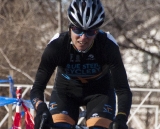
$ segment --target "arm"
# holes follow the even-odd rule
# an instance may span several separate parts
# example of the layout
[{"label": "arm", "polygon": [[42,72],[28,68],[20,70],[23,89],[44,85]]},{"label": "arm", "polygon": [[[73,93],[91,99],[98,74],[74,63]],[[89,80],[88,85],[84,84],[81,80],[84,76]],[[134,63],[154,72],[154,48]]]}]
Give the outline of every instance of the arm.
[{"label": "arm", "polygon": [[109,65],[113,80],[114,86],[118,99],[118,113],[121,114],[126,115],[128,117],[130,110],[132,102],[132,93],[131,93],[127,78],[126,69],[125,71],[124,65],[122,61],[121,55],[119,49],[119,47],[116,41],[112,35],[108,32],[107,33],[107,42],[105,46],[106,46],[107,53],[105,59],[109,61],[105,61],[110,63],[109,64]]},{"label": "arm", "polygon": [[113,50],[113,54],[112,56],[110,68],[113,80],[115,90],[117,95],[118,101],[118,112],[115,118],[115,119],[110,125],[109,129],[118,129],[122,128],[124,129],[128,129],[128,125],[127,127],[126,123],[128,119],[129,114],[132,102],[132,94],[129,87],[126,73],[121,57],[118,46],[116,46]]},{"label": "arm", "polygon": [[114,86],[118,99],[118,112],[119,114],[123,114],[124,113],[128,117],[130,110],[132,102],[132,93],[131,93],[127,78],[126,72],[122,61],[118,46],[117,45],[114,49],[113,53],[110,67],[112,76],[113,78]]},{"label": "arm", "polygon": [[39,128],[41,124],[41,119],[43,115],[44,113],[45,115],[45,121],[44,128],[49,128],[45,126],[48,124],[52,124],[53,122],[51,114],[46,104],[46,103],[42,102],[44,101],[44,91],[46,88],[46,86],[56,67],[64,60],[63,55],[63,49],[61,48],[64,48],[62,40],[58,40],[61,38],[57,37],[60,35],[58,35],[54,38],[56,39],[52,39],[45,49],[43,54],[41,58],[41,61],[38,68],[36,76],[35,81],[31,90],[30,94],[30,98],[33,105],[36,110],[36,115],[34,119],[35,125],[34,124],[34,129],[39,129]]},{"label": "arm", "polygon": [[109,66],[111,74],[113,81],[113,85],[115,89],[117,95],[118,101],[118,113],[112,123],[110,124],[109,129],[128,129],[127,122],[128,117],[130,110],[132,102],[132,94],[128,83],[126,71],[124,67],[119,49],[119,47],[116,41],[113,36],[109,33],[107,33],[107,41],[105,47],[107,49],[105,49],[107,53],[105,59]]},{"label": "arm", "polygon": [[35,108],[37,108],[38,104],[42,101],[44,101],[44,91],[46,88],[46,86],[50,78],[56,67],[57,58],[56,53],[57,53],[52,44],[49,44],[44,51],[44,52],[41,58],[41,61],[38,68],[36,75],[35,81],[31,90],[30,94],[30,98]]}]

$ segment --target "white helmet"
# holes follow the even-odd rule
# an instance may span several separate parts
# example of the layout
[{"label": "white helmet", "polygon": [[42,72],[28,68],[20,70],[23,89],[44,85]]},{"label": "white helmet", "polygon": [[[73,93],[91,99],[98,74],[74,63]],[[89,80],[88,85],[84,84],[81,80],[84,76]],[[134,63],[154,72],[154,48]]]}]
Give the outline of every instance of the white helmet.
[{"label": "white helmet", "polygon": [[84,30],[91,29],[95,29],[99,27],[103,24],[105,16],[105,13],[101,3],[100,0],[72,0],[72,1],[68,9],[68,18],[71,23],[72,24],[83,29]]}]

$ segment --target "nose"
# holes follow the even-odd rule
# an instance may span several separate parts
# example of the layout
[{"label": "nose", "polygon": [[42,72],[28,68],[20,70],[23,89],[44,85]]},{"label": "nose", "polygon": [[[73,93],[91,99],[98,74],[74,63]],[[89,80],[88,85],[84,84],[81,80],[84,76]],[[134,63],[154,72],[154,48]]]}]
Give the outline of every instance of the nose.
[{"label": "nose", "polygon": [[87,37],[85,33],[84,33],[80,36],[82,39],[86,39]]}]

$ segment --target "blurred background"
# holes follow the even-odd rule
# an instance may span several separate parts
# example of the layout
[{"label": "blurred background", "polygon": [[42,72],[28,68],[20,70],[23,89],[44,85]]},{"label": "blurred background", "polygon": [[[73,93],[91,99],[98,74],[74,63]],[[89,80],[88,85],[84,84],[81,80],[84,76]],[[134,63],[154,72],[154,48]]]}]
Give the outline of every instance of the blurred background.
[{"label": "blurred background", "polygon": [[[160,0],[101,0],[106,12],[106,18],[104,23],[101,28],[105,32],[110,32],[116,39],[119,45],[125,67],[127,72],[129,83],[133,93],[133,103],[130,116],[128,123],[130,129],[159,129],[160,127],[159,107],[160,103],[160,63]],[[56,33],[67,31],[68,29],[69,22],[67,18],[67,9],[71,0],[0,0],[0,79],[6,79],[8,75],[12,76],[15,84],[32,85],[43,51],[50,40]],[[0,96],[8,96],[9,92],[8,88],[0,86]],[[0,121],[7,112],[4,107],[0,107]],[[8,120],[5,123],[0,125],[2,129],[7,129],[9,125]],[[53,85],[54,73],[47,85]],[[29,99],[29,92],[25,95],[25,99]],[[52,91],[49,88],[48,94]]]}]

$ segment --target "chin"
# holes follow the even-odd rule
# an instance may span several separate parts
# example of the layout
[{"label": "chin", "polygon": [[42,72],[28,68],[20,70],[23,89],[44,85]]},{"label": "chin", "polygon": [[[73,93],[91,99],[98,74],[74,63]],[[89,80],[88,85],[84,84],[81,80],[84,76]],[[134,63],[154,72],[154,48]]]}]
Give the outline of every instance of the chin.
[{"label": "chin", "polygon": [[86,48],[78,48],[78,50],[82,51],[86,50]]}]

